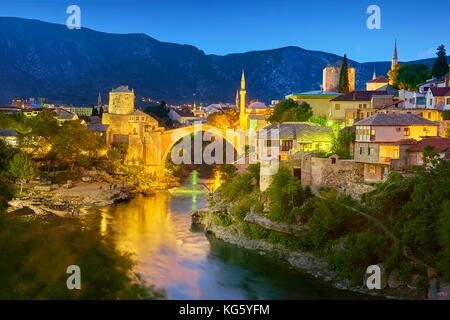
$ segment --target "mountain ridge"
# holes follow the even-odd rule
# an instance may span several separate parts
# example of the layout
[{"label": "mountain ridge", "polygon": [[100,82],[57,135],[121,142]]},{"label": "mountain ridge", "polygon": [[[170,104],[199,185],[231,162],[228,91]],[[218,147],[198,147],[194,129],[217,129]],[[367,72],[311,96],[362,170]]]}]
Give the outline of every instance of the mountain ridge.
[{"label": "mountain ridge", "polygon": [[[233,102],[240,82],[241,69],[245,70],[249,99],[259,99],[268,103],[271,99],[281,99],[287,94],[320,89],[322,69],[328,64],[339,60],[340,56],[322,51],[310,50],[295,46],[289,46],[267,50],[256,50],[243,53],[232,53],[224,55],[206,54],[201,49],[189,44],[180,44],[160,41],[144,33],[115,34],[86,28],[71,31],[64,25],[37,20],[12,17],[0,17],[0,82],[0,102],[8,104],[13,97],[43,96],[56,103],[94,104],[100,91],[104,100],[111,88],[124,84],[134,88],[137,97],[149,97],[171,103],[202,102]],[[390,61],[360,63],[353,60],[349,60],[357,69],[357,88],[363,88],[367,80],[371,79],[374,69],[377,74],[386,74],[390,67]],[[424,59],[425,63],[430,65],[435,59]]]}]

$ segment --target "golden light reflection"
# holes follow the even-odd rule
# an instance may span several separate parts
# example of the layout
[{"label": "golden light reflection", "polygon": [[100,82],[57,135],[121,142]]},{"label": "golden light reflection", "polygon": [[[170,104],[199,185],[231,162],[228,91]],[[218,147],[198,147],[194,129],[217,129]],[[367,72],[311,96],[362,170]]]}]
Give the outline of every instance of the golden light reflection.
[{"label": "golden light reflection", "polygon": [[213,190],[217,190],[221,185],[223,183],[222,172],[221,173],[218,169],[214,170],[214,177]]},{"label": "golden light reflection", "polygon": [[[114,229],[113,234],[117,249],[123,252],[131,253],[136,262],[135,271],[143,276],[145,280],[160,287],[170,288],[172,292],[177,292],[176,296],[180,298],[187,297],[195,297],[200,298],[203,294],[199,285],[201,274],[200,270],[191,266],[205,259],[209,243],[202,233],[191,233],[191,220],[187,208],[198,205],[198,194],[189,195],[183,194],[173,196],[168,192],[162,191],[150,197],[139,196],[125,204],[106,209],[108,212],[102,213],[100,223],[100,232],[107,233]],[[113,226],[109,225],[110,216],[114,216]]]}]

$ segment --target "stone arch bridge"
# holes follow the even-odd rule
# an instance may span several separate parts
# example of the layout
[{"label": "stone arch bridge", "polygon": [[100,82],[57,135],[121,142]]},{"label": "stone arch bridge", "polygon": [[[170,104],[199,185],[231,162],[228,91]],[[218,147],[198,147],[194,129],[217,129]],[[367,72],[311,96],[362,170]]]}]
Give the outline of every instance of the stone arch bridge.
[{"label": "stone arch bridge", "polygon": [[127,159],[128,164],[143,164],[145,168],[146,172],[158,175],[163,175],[166,163],[171,154],[173,147],[185,137],[189,136],[193,133],[202,132],[202,141],[216,141],[217,137],[222,138],[224,143],[227,142],[237,151],[237,157],[241,156],[245,150],[245,140],[239,131],[221,129],[207,124],[194,124],[194,125],[182,127],[175,129],[166,130],[162,129],[148,132],[142,135],[129,134],[129,149]]}]

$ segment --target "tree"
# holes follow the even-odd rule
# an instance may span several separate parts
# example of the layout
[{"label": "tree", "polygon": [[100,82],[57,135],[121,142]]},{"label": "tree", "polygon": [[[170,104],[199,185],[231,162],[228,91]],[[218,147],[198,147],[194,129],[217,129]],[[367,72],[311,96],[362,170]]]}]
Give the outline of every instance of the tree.
[{"label": "tree", "polygon": [[0,140],[0,174],[7,171],[9,167],[9,163],[12,158],[15,154],[17,149],[14,148],[2,140]]},{"label": "tree", "polygon": [[[99,116],[99,114],[98,110],[96,106],[93,105],[92,108],[92,116]],[[101,108],[101,106],[97,107],[99,108]]]},{"label": "tree", "polygon": [[286,222],[292,223],[295,218],[293,214],[293,209],[300,207],[309,195],[304,191],[298,178],[294,176],[291,169],[282,165],[273,177],[272,181],[268,190],[269,206],[269,213],[268,217],[273,221]]},{"label": "tree", "polygon": [[239,113],[234,110],[235,109],[227,108],[221,112],[217,112],[210,114],[207,118],[207,123],[220,129],[234,129],[238,126],[239,120]]},{"label": "tree", "polygon": [[431,71],[427,65],[423,64],[411,64],[409,65],[401,65],[398,70],[396,80],[393,85],[395,88],[402,89],[406,89],[411,91],[415,91],[417,89],[417,85],[429,79],[431,75]]},{"label": "tree", "polygon": [[272,123],[293,122],[297,122],[306,121],[313,115],[311,108],[309,104],[305,102],[299,103],[291,99],[287,99],[280,102],[275,106],[273,114],[269,117],[268,121]]},{"label": "tree", "polygon": [[99,153],[97,152],[104,147],[104,142],[98,133],[89,131],[85,126],[76,121],[67,121],[62,124],[60,131],[56,136],[54,140],[53,150],[55,151],[58,156],[60,161],[66,161],[74,165],[75,162],[80,161],[87,158],[88,162]]},{"label": "tree", "polygon": [[437,49],[437,54],[436,52],[437,57],[432,67],[432,76],[436,78],[439,78],[443,76],[449,72],[449,66],[447,60],[446,51],[444,45],[440,45]]},{"label": "tree", "polygon": [[15,154],[11,160],[9,164],[9,172],[11,176],[20,182],[20,194],[23,190],[23,185],[26,181],[34,178],[36,174],[36,168],[34,162],[25,154],[21,152]]},{"label": "tree", "polygon": [[333,149],[333,153],[337,154],[342,159],[350,159],[352,158],[351,149],[352,144],[355,142],[355,131],[353,130],[348,129],[345,129],[338,131],[337,135],[334,141]]},{"label": "tree", "polygon": [[346,54],[345,54],[343,59],[341,69],[340,71],[339,86],[338,85],[339,92],[344,94],[349,93],[350,89],[348,75],[348,64]]},{"label": "tree", "polygon": [[400,65],[394,65],[396,66],[392,66],[392,67],[388,72],[389,83],[390,85],[395,87],[397,82],[398,73],[399,71]]},{"label": "tree", "polygon": [[450,110],[446,110],[442,112],[442,116],[443,120],[450,120]]}]

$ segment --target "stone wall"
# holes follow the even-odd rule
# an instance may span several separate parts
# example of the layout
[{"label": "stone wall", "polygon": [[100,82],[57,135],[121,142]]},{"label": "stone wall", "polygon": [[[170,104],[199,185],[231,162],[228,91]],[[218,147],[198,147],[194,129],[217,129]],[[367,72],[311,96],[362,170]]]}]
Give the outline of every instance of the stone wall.
[{"label": "stone wall", "polygon": [[[364,180],[364,164],[350,160],[342,160],[336,155],[326,158],[322,158],[314,157],[314,153],[300,152],[292,156],[286,161],[281,162],[280,165],[287,166],[295,170],[300,170],[301,174],[300,178],[302,185],[306,185],[318,187],[323,186],[335,187],[340,191],[357,199],[363,193],[373,190],[373,187],[362,183]],[[268,169],[271,163],[267,162],[261,162],[260,185],[260,190],[265,191],[269,187],[272,180],[272,175]],[[263,175],[263,167],[265,171]]]},{"label": "stone wall", "polygon": [[[310,179],[311,181],[311,185],[320,186],[330,186],[339,187],[348,183],[349,182],[359,182],[363,181],[363,173],[364,167],[362,163],[355,162],[354,160],[340,160],[338,156],[335,155],[328,158],[321,158],[311,157],[310,163],[306,162],[302,166],[302,182],[303,180],[303,176],[309,169],[311,173],[311,178],[305,177],[305,182]],[[310,164],[311,168],[307,168]]]}]

